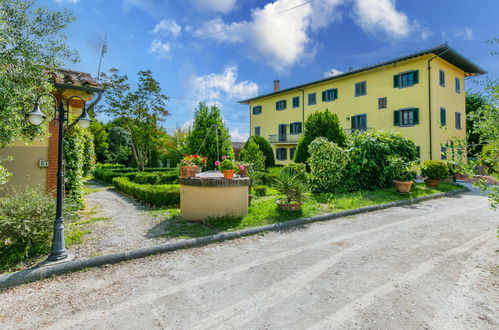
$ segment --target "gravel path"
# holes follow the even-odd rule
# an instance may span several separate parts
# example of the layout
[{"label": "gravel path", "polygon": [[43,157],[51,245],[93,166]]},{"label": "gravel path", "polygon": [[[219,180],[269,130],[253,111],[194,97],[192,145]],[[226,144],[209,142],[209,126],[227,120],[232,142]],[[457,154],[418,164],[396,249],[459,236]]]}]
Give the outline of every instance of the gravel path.
[{"label": "gravel path", "polygon": [[499,295],[497,263],[498,240],[496,236],[499,214],[489,211],[486,198],[471,193],[463,195],[323,222],[284,232],[273,232],[188,250],[184,250],[62,276],[19,287],[0,293],[0,328],[10,329],[27,328],[61,329],[295,329],[497,329],[499,325]]},{"label": "gravel path", "polygon": [[156,217],[147,213],[150,208],[134,201],[134,200],[116,192],[113,188],[100,185],[96,183],[91,183],[88,188],[96,190],[86,196],[87,209],[92,213],[92,217],[107,219],[84,225],[81,230],[91,232],[85,235],[84,243],[72,246],[68,250],[78,258],[89,257],[134,249],[142,247],[153,246],[167,241],[172,239],[158,237],[165,232],[164,216],[160,217]]}]

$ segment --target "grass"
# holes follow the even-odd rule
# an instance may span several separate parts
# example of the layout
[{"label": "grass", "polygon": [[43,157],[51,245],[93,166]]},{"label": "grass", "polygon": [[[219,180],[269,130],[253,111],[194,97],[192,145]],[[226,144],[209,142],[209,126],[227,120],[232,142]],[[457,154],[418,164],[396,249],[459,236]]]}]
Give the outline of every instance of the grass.
[{"label": "grass", "polygon": [[76,244],[80,244],[83,243],[84,237],[86,235],[90,233],[92,231],[88,230],[75,229],[67,232],[65,238],[65,242],[68,247]]},{"label": "grass", "polygon": [[156,212],[156,216],[162,216],[168,223],[167,231],[164,235],[165,237],[186,238],[192,238],[215,234],[221,232],[235,231],[247,228],[257,227],[287,221],[304,217],[309,217],[321,214],[338,212],[366,206],[380,204],[402,200],[415,198],[437,193],[459,189],[461,186],[443,182],[438,189],[430,189],[421,184],[414,184],[410,194],[403,195],[396,192],[395,188],[388,188],[375,191],[366,191],[338,194],[325,194],[311,195],[304,201],[301,212],[286,212],[278,210],[275,203],[279,196],[273,195],[253,199],[247,216],[240,218],[227,216],[219,218],[208,219],[205,223],[192,223],[179,219],[179,209],[161,209],[148,212]]},{"label": "grass", "polygon": [[75,226],[88,224],[103,221],[107,221],[111,219],[107,217],[95,217],[89,219],[77,222],[72,223],[71,226]]}]

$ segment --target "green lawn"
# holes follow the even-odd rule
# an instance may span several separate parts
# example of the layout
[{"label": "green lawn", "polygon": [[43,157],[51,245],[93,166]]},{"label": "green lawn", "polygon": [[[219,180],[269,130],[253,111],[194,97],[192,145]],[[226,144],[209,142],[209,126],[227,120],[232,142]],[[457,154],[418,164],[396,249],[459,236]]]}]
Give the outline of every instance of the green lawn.
[{"label": "green lawn", "polygon": [[149,212],[155,216],[162,217],[168,222],[167,232],[163,236],[181,238],[191,238],[204,236],[226,231],[235,231],[247,228],[262,226],[286,221],[304,217],[309,217],[321,214],[338,212],[370,205],[380,204],[407,199],[411,199],[436,193],[460,189],[461,186],[443,182],[438,189],[430,189],[421,184],[414,184],[410,194],[402,195],[396,192],[395,188],[390,188],[373,191],[367,191],[339,194],[329,194],[309,195],[299,212],[284,212],[277,209],[275,202],[279,197],[275,195],[257,198],[253,199],[247,216],[241,218],[227,217],[210,219],[205,223],[190,223],[179,219],[179,209],[157,209]]}]

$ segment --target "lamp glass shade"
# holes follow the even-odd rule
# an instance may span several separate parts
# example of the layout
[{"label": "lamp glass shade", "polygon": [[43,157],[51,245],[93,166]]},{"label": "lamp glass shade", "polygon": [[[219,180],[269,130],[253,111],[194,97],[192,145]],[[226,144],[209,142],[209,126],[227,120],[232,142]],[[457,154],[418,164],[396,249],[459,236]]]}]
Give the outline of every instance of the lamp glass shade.
[{"label": "lamp glass shade", "polygon": [[91,120],[85,119],[78,119],[78,124],[81,128],[86,129],[90,126]]},{"label": "lamp glass shade", "polygon": [[38,102],[37,104],[35,104],[34,110],[28,114],[29,119],[30,123],[37,126],[41,124],[46,117],[40,110]]}]

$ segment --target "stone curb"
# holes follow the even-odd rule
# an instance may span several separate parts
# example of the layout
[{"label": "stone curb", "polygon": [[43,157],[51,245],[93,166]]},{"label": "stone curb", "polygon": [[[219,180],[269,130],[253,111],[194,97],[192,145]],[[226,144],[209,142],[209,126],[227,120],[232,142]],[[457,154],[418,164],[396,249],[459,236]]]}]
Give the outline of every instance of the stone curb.
[{"label": "stone curb", "polygon": [[276,231],[320,221],[324,221],[342,217],[350,216],[393,207],[409,205],[433,199],[460,194],[469,190],[465,188],[455,190],[416,198],[408,200],[404,200],[382,204],[363,207],[351,210],[320,215],[308,218],[303,218],[275,224],[229,232],[171,243],[161,245],[122,252],[86,259],[73,261],[33,268],[6,275],[0,276],[0,291],[20,285],[51,277],[81,270],[88,268],[102,266],[145,257],[153,255],[215,243],[269,231]]}]

